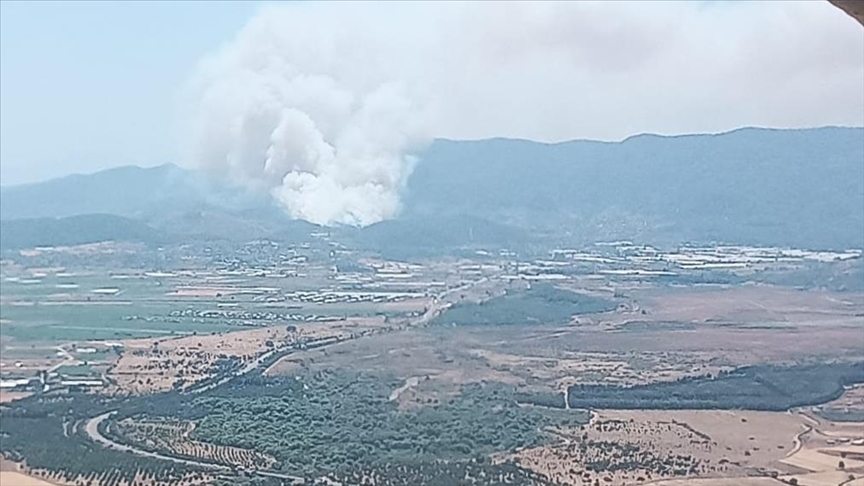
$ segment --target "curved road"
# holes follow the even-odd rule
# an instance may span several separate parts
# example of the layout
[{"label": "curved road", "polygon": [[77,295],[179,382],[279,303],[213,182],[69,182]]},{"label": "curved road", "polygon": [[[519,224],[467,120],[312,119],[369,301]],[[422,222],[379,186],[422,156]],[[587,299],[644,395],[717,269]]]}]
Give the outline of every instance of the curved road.
[{"label": "curved road", "polygon": [[[198,461],[193,459],[185,459],[148,451],[116,442],[101,434],[98,426],[116,412],[111,411],[92,418],[87,421],[85,425],[85,431],[89,438],[107,448],[151,458],[169,461],[186,465],[225,471],[229,471],[233,468],[225,465]],[[294,482],[302,482],[303,478],[296,476],[261,470],[252,470],[251,473],[258,475],[284,479]]]},{"label": "curved road", "polygon": [[[164,460],[186,465],[225,471],[233,470],[230,466],[176,457],[149,451],[116,442],[102,435],[98,428],[101,424],[117,411],[110,411],[89,419],[85,424],[85,432],[91,440],[105,447],[146,457]],[[239,370],[215,382],[188,390],[187,393],[194,394],[201,393],[217,387],[233,379],[246,374],[260,367],[275,353],[282,352],[289,354],[297,350],[292,347],[287,349],[274,349],[263,354],[256,359]],[[449,302],[444,302],[443,299],[448,296],[488,281],[488,276],[481,279],[444,292],[436,298],[426,311],[407,327],[424,324],[432,320],[453,304]],[[302,483],[303,478],[286,474],[262,470],[250,470],[249,472],[256,475],[271,477]],[[333,343],[341,342],[340,339]]]},{"label": "curved road", "polygon": [[177,463],[208,468],[228,470],[230,467],[226,466],[173,457],[157,453],[144,450],[118,443],[102,435],[99,429],[100,424],[117,412],[111,411],[92,418],[87,421],[85,425],[85,431],[90,439],[108,448],[124,452],[130,452],[139,455],[159,459],[166,460]]}]

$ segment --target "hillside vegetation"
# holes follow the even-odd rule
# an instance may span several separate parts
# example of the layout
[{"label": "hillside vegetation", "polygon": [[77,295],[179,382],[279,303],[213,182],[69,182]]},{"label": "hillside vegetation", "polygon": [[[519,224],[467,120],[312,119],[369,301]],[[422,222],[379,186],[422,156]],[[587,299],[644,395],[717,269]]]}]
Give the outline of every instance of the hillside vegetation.
[{"label": "hillside vegetation", "polygon": [[442,324],[475,325],[511,325],[534,324],[567,324],[573,315],[611,311],[617,307],[615,302],[601,298],[557,288],[549,283],[540,283],[522,291],[511,291],[505,295],[476,303],[460,303],[453,306],[436,318],[434,322]]},{"label": "hillside vegetation", "polygon": [[[331,232],[352,240],[358,247],[384,250],[395,256],[423,255],[446,249],[483,246],[519,248],[535,245],[579,244],[611,239],[626,239],[660,245],[688,242],[771,245],[826,249],[861,248],[864,243],[864,128],[828,128],[793,130],[745,129],[714,135],[661,136],[639,135],[620,142],[574,141],[551,144],[509,139],[466,141],[437,140],[423,152],[403,194],[403,210],[398,218],[361,229],[334,227]],[[99,213],[136,218],[176,238],[265,238],[295,240],[316,227],[306,224],[293,225],[267,194],[253,194],[196,172],[168,165],[152,168],[125,167],[0,190],[0,218],[5,230],[9,219],[63,217]]]}]

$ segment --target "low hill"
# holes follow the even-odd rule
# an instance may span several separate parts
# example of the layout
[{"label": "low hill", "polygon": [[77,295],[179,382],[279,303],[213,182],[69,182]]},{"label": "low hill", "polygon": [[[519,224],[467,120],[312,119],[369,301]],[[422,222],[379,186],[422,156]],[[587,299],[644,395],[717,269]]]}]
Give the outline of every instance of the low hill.
[{"label": "low hill", "polygon": [[156,167],[144,168],[133,166],[118,167],[90,174],[77,174],[38,183],[0,188],[0,219],[16,219],[50,217],[62,217],[89,214],[112,214],[143,219],[154,218],[169,212],[195,211],[213,207],[233,211],[271,204],[267,196],[250,194],[243,190],[221,182],[198,172],[185,169],[172,164],[166,164]]},{"label": "low hill", "polygon": [[162,233],[139,221],[115,215],[95,214],[60,218],[38,218],[3,221],[0,233],[0,248],[5,250],[38,247],[68,246],[107,241],[117,241],[140,242],[150,244],[158,244],[166,239]]}]

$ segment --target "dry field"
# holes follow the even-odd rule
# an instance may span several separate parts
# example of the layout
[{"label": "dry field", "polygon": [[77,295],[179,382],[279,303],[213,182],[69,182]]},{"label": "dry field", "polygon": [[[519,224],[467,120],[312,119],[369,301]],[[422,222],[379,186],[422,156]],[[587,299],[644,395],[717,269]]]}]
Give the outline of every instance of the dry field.
[{"label": "dry field", "polygon": [[20,392],[0,390],[0,404],[7,403],[17,400],[25,398],[33,394],[30,392]]},{"label": "dry field", "polygon": [[490,340],[491,328],[459,328],[418,329],[389,333],[351,341],[288,356],[269,369],[269,375],[290,374],[302,369],[319,370],[330,368],[343,368],[378,373],[390,373],[404,380],[418,378],[420,382],[398,393],[399,405],[405,407],[439,401],[458,392],[460,385],[485,381],[495,381],[537,390],[558,390],[577,382],[583,383],[612,382],[627,384],[643,383],[714,371],[719,368],[703,365],[698,356],[676,357],[658,353],[614,352],[584,352],[544,347],[545,343],[532,342],[533,337],[557,332],[549,328],[525,329],[512,333],[505,331],[501,337],[495,329],[495,340]]},{"label": "dry field", "polygon": [[45,478],[37,471],[29,471],[25,468],[24,464],[10,461],[0,456],[0,486],[65,486],[69,484],[61,481],[50,481]]},{"label": "dry field", "polygon": [[[105,486],[109,484],[116,486],[161,486],[165,483],[160,484],[140,473],[136,475],[132,482],[121,481],[117,482],[101,481],[97,478],[88,478],[80,477],[73,480],[63,480],[59,474],[38,470],[28,470],[23,464],[17,463],[0,458],[0,486]],[[212,483],[214,478],[210,475],[198,473],[197,477],[191,475],[173,482],[170,486],[202,486]]]},{"label": "dry field", "polygon": [[805,291],[788,288],[759,285],[730,288],[690,288],[677,290],[661,289],[649,289],[634,292],[634,297],[652,320],[661,321],[700,322],[784,323],[802,325],[814,324],[823,325],[838,324],[842,325],[855,324],[861,325],[861,316],[864,312],[864,293],[842,293],[812,290]]},{"label": "dry field", "polygon": [[52,483],[15,471],[0,471],[0,485],[5,486],[55,486],[59,483]]},{"label": "dry field", "polygon": [[836,444],[837,439],[844,438],[848,441],[864,439],[864,422],[840,422],[830,421],[823,418],[810,412],[803,413],[807,418],[809,423],[814,426],[813,433],[809,434],[805,437],[808,441],[818,447],[824,447],[834,445],[827,442],[833,439]]},{"label": "dry field", "polygon": [[316,339],[329,336],[342,337],[383,326],[383,318],[357,318],[344,321],[293,324],[294,331],[288,332],[288,326],[281,326],[207,335],[166,338],[136,339],[124,341],[125,349],[122,356],[110,370],[108,376],[117,382],[108,392],[121,393],[148,393],[170,390],[182,378],[185,387],[212,376],[213,368],[219,358],[235,358],[245,365],[258,357],[263,352],[295,343],[300,339]]},{"label": "dry field", "polygon": [[805,416],[809,429],[800,435],[801,447],[780,462],[802,469],[800,473],[783,477],[787,480],[794,479],[802,486],[832,486],[854,484],[864,480],[864,445],[856,445],[851,442],[864,438],[864,423],[831,422],[809,414]]},{"label": "dry field", "polygon": [[[371,371],[388,371],[403,379],[422,376],[420,383],[399,395],[400,404],[424,403],[456,392],[459,385],[483,380],[504,382],[536,389],[559,390],[574,383],[613,383],[629,385],[678,379],[682,377],[712,374],[741,365],[843,358],[860,360],[864,355],[861,339],[862,327],[857,306],[823,294],[751,287],[746,289],[676,292],[652,296],[648,313],[625,311],[585,316],[568,325],[433,327],[379,335],[290,356],[269,370],[271,374],[291,373],[301,368],[347,368]],[[827,314],[840,317],[815,325],[752,321],[710,321],[716,314],[713,299],[720,298],[719,307],[747,295],[750,301],[764,299],[769,309],[785,305],[795,296],[810,304],[816,315]],[[674,316],[688,321],[669,321]],[[699,302],[705,304],[705,310],[699,311]],[[683,310],[674,310],[679,303]]]},{"label": "dry field", "polygon": [[694,478],[680,479],[664,480],[652,483],[652,485],[661,486],[779,486],[788,484],[778,480],[766,477],[737,477],[735,478]]},{"label": "dry field", "polygon": [[599,411],[589,424],[580,430],[552,431],[561,439],[557,444],[523,450],[497,459],[511,459],[528,468],[568,485],[591,485],[596,479],[610,486],[645,483],[678,476],[720,477],[730,481],[757,474],[767,475],[772,470],[779,474],[799,472],[778,462],[794,449],[794,437],[803,430],[806,419],[800,415],[768,412],[694,411]]},{"label": "dry field", "polygon": [[[735,485],[754,486],[788,484],[793,480],[803,486],[833,486],[861,484],[864,480],[864,446],[850,443],[864,436],[864,424],[836,423],[820,420],[801,413],[726,411],[599,411],[584,429],[549,431],[559,437],[559,442],[553,445],[523,450],[495,458],[513,460],[526,467],[568,485],[591,485],[597,479],[609,486],[637,484],[659,484],[667,486],[716,486]],[[676,463],[679,471],[661,470]],[[625,464],[635,457],[637,465]],[[771,477],[776,474],[781,481]]]},{"label": "dry field", "polygon": [[852,447],[840,447],[816,448],[805,443],[802,448],[787,458],[782,459],[783,463],[798,467],[802,469],[814,472],[832,471],[840,469],[838,465],[840,461],[845,464],[844,469],[853,470],[864,469],[864,461],[847,457],[841,457],[840,452],[856,454],[860,457],[864,452],[864,446]]},{"label": "dry field", "polygon": [[[25,474],[20,472],[0,471],[0,486],[105,486],[109,485],[116,486],[166,486],[164,482],[157,482],[141,473],[137,473],[133,480],[128,482],[122,479],[115,481],[99,480],[101,479],[79,477],[72,480],[64,480],[55,473],[48,473],[44,471],[32,470]],[[192,475],[171,482],[170,486],[204,486],[212,483],[213,477],[199,473],[197,478]]]}]

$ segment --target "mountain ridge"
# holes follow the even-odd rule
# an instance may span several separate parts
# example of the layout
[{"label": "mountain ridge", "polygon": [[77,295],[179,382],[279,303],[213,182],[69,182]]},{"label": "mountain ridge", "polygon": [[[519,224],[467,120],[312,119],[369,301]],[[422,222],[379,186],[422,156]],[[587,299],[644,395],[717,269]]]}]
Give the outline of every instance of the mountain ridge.
[{"label": "mountain ridge", "polygon": [[[808,132],[823,130],[864,130],[864,126],[828,125],[815,127],[795,128],[785,128],[750,126],[746,126],[718,132],[698,132],[678,134],[666,134],[651,132],[644,132],[633,134],[619,140],[603,140],[583,138],[569,139],[551,142],[534,140],[517,137],[495,137],[472,139],[457,139],[442,137],[434,139],[433,143],[440,142],[468,143],[475,142],[508,141],[526,142],[541,145],[563,145],[575,143],[586,142],[601,144],[622,144],[631,140],[645,137],[649,138],[674,139],[707,136],[719,136],[749,131],[784,132]],[[110,167],[90,172],[75,172],[41,180],[17,184],[0,185],[0,190],[22,188],[70,178],[93,176],[93,175],[111,173],[115,171],[136,170],[147,172],[174,170],[185,172],[194,172],[195,170],[173,162],[167,162],[151,166],[144,166],[129,164]]]},{"label": "mountain ridge", "polygon": [[[552,143],[503,138],[468,141],[439,139],[417,155],[420,159],[402,195],[403,210],[395,220],[355,232],[334,228],[371,247],[398,244],[403,247],[486,245],[504,236],[513,241],[524,241],[525,234],[565,243],[587,243],[603,239],[632,239],[648,243],[713,242],[830,248],[864,247],[864,127],[823,127],[811,129],[780,129],[747,127],[717,134],[636,135],[617,142],[575,140]],[[178,237],[299,237],[318,226],[291,220],[268,195],[255,195],[172,163],[148,168],[125,166],[87,175],[66,176],[46,182],[0,188],[0,216],[1,220],[108,213],[136,219]],[[417,229],[425,223],[454,236],[434,237]]]}]

